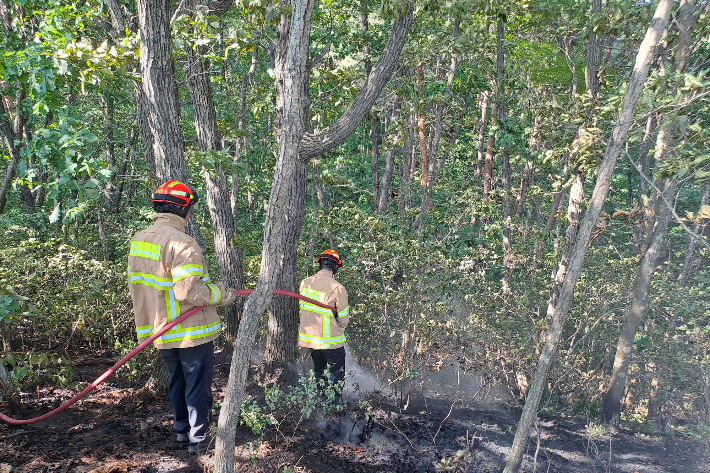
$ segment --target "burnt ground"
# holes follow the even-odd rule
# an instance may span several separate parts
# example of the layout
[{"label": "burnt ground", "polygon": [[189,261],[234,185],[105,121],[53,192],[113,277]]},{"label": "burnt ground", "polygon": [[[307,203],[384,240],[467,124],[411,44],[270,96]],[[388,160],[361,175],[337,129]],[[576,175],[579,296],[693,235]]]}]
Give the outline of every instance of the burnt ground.
[{"label": "burnt ground", "polygon": [[[236,446],[237,472],[307,472],[311,473],[376,472],[501,472],[512,441],[519,411],[506,409],[503,404],[473,404],[443,396],[426,395],[413,398],[404,412],[388,398],[370,395],[368,410],[350,403],[345,413],[327,417],[319,415],[296,426],[288,420],[281,424],[278,432],[272,427],[260,442],[246,427],[239,427]],[[8,471],[27,473],[52,472],[106,473],[133,472],[194,472],[211,471],[213,451],[196,458],[175,442],[167,397],[154,397],[139,384],[113,379],[72,408],[43,423],[17,427],[0,424],[0,473]],[[710,473],[710,447],[707,442],[692,441],[683,437],[645,435],[622,428],[600,436],[589,435],[586,418],[540,418],[539,447],[537,432],[531,437],[528,457],[523,465],[524,472]],[[71,396],[69,390],[45,389],[23,401],[32,407],[25,417],[44,413]],[[113,359],[96,357],[79,360],[75,366],[84,379],[91,379],[109,367]],[[229,368],[225,361],[217,364],[215,386],[216,399],[221,399]],[[250,392],[259,393],[259,386],[253,385]]]}]

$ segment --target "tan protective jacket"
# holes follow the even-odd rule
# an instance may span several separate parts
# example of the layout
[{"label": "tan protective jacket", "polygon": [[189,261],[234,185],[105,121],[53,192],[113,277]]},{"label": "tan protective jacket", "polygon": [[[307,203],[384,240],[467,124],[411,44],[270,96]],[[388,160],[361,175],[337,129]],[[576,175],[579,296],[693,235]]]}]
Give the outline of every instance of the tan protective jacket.
[{"label": "tan protective jacket", "polygon": [[334,349],[344,346],[346,340],[344,330],[348,324],[349,320],[348,294],[344,286],[335,280],[331,271],[324,269],[312,276],[303,280],[300,287],[300,294],[336,308],[339,316],[335,318],[332,311],[304,301],[300,301],[300,314],[299,337],[298,345],[305,348],[320,349]]},{"label": "tan protective jacket", "polygon": [[186,220],[176,215],[158,212],[153,218],[155,224],[137,234],[131,239],[128,263],[129,290],[133,303],[138,342],[149,337],[167,324],[195,306],[210,306],[193,315],[155,340],[156,348],[161,349],[194,347],[211,341],[219,335],[220,323],[215,305],[229,305],[235,301],[234,291],[218,283],[211,283],[201,250],[196,241],[185,233]]}]

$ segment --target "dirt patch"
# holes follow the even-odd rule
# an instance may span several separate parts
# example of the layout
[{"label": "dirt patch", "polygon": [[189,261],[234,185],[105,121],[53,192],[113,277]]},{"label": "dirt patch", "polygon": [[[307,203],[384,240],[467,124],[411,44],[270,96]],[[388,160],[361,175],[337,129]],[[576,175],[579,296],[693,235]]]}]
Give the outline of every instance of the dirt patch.
[{"label": "dirt patch", "polygon": [[[388,397],[370,396],[371,408],[366,411],[351,402],[344,413],[328,417],[318,416],[298,426],[294,434],[288,430],[293,425],[283,424],[287,437],[271,430],[260,443],[246,428],[239,427],[237,438],[237,472],[262,472],[290,471],[306,473],[381,472],[500,472],[510,448],[518,414],[501,404],[474,404],[441,396],[426,395],[412,398],[406,410],[400,410]],[[9,465],[18,473],[62,472],[97,473],[142,472],[194,472],[211,471],[213,451],[198,457],[188,455],[185,447],[176,443],[172,429],[169,403],[165,397],[156,398],[145,391],[140,383],[118,382],[105,384],[74,407],[44,423],[21,427],[0,425],[0,466]],[[707,444],[674,437],[646,436],[624,429],[598,436],[588,435],[584,418],[541,418],[539,432],[533,432],[523,467],[524,472],[576,473],[603,472],[636,473],[707,473],[710,456]],[[45,412],[70,396],[70,391],[46,389],[24,402],[31,402],[29,415]],[[99,356],[94,360],[82,359],[82,374],[85,379],[108,367],[112,360]],[[220,400],[227,377],[228,363],[216,363],[215,397]],[[258,394],[259,388],[254,385],[249,390]]]}]

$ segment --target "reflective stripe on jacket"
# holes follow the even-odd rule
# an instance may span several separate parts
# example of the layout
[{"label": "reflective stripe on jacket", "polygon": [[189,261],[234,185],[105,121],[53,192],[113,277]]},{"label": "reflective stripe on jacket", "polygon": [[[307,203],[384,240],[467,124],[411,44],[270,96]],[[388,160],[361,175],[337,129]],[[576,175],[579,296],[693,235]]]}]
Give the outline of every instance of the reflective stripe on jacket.
[{"label": "reflective stripe on jacket", "polygon": [[129,290],[133,303],[137,335],[139,342],[150,336],[185,312],[196,306],[208,305],[209,307],[193,315],[155,340],[155,346],[160,349],[195,347],[217,338],[220,331],[220,322],[215,306],[231,304],[236,298],[232,291],[221,284],[211,282],[201,249],[195,240],[185,233],[185,219],[173,214],[160,213],[153,216],[154,224],[134,236],[130,243],[128,262]]},{"label": "reflective stripe on jacket", "polygon": [[335,318],[332,311],[304,301],[299,301],[300,311],[300,318],[298,344],[302,347],[316,349],[332,349],[342,347],[346,340],[344,331],[349,321],[348,295],[345,287],[334,279],[332,272],[322,269],[313,276],[302,280],[300,288],[300,294],[336,308],[339,316]]}]

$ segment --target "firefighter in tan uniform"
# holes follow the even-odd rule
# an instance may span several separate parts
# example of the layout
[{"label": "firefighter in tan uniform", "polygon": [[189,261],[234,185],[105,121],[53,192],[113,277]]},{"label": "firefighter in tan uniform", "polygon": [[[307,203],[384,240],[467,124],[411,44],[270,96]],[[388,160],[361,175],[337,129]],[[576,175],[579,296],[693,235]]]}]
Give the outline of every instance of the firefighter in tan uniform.
[{"label": "firefighter in tan uniform", "polygon": [[131,240],[128,262],[129,290],[133,303],[137,335],[139,342],[148,337],[193,307],[208,306],[157,338],[154,343],[167,365],[170,375],[168,393],[174,416],[174,427],[179,442],[189,442],[188,450],[194,454],[204,449],[204,441],[209,427],[212,404],[213,352],[213,340],[219,336],[220,322],[215,306],[232,304],[236,298],[233,290],[210,280],[201,249],[195,240],[185,233],[187,219],[198,197],[190,187],[174,179],[160,186],[153,196],[152,203],[156,212],[153,225],[135,235]]},{"label": "firefighter in tan uniform", "polygon": [[314,275],[303,280],[300,287],[300,294],[336,308],[337,312],[337,317],[329,310],[304,301],[300,301],[300,320],[298,342],[299,346],[309,349],[313,360],[316,379],[321,379],[327,366],[330,371],[330,380],[334,383],[344,382],[345,372],[345,336],[344,331],[349,321],[348,295],[344,286],[336,281],[334,276],[342,265],[340,255],[334,250],[328,249],[317,258],[321,270]]}]

